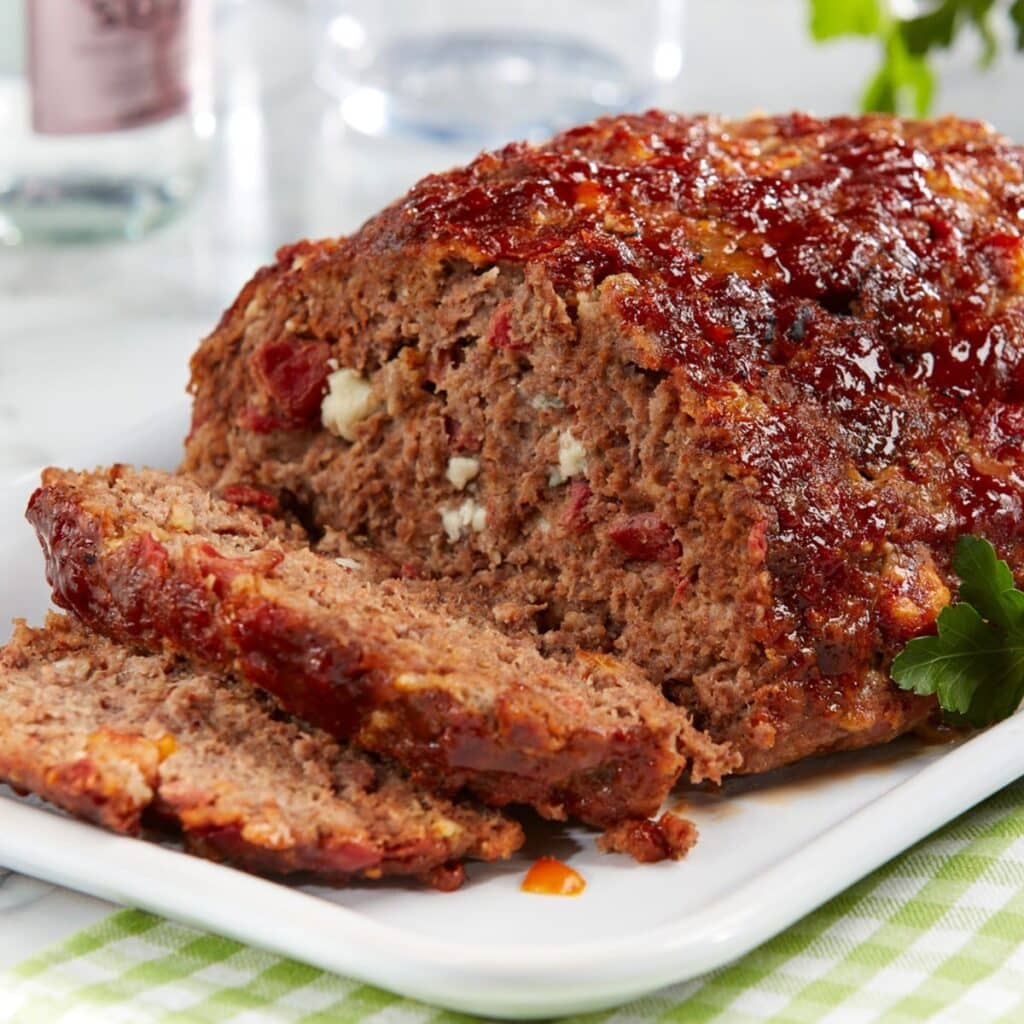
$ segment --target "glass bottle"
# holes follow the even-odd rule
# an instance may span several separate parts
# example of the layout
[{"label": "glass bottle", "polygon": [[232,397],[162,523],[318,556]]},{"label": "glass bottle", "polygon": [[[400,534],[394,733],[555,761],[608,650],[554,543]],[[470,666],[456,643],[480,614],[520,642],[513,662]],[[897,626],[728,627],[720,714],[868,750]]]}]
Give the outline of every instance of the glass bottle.
[{"label": "glass bottle", "polygon": [[210,0],[3,0],[0,8],[0,243],[84,241],[117,238],[136,238],[169,219],[186,204],[200,183],[214,124],[210,93]]}]

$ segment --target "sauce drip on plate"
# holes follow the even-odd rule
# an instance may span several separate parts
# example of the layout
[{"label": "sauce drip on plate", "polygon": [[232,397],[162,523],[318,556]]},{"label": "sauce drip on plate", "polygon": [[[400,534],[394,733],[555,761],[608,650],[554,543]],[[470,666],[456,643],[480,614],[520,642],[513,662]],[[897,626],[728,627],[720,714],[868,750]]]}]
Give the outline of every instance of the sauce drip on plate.
[{"label": "sauce drip on plate", "polygon": [[584,878],[576,871],[555,858],[541,857],[531,867],[524,878],[521,888],[524,892],[546,895],[575,896],[583,892],[586,886]]}]

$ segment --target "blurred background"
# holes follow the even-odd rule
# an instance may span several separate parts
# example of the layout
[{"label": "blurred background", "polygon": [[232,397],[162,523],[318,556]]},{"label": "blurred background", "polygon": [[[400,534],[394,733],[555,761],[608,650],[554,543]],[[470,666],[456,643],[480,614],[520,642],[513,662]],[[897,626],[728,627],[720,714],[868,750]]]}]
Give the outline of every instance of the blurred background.
[{"label": "blurred background", "polygon": [[1024,59],[1015,47],[1024,35],[1024,2],[933,0],[519,0],[515,3],[409,0],[0,0],[0,477],[87,451],[92,440],[122,431],[182,396],[188,355],[247,278],[285,241],[347,232],[425,173],[450,166],[510,137],[537,136],[604,111],[661,105],[680,110],[743,113],[804,108],[823,114],[859,109],[861,103],[981,117],[1024,142]]}]

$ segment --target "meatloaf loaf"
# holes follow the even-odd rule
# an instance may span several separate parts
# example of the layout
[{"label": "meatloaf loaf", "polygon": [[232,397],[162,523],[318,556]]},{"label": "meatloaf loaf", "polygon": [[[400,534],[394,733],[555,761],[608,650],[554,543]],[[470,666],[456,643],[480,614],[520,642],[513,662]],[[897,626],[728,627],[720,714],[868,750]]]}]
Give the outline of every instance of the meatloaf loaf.
[{"label": "meatloaf loaf", "polygon": [[269,537],[258,516],[214,498],[191,481],[158,472],[117,468],[88,475],[48,469],[27,510],[47,555],[47,574],[57,601],[99,631],[124,642],[160,643],[208,664],[238,673],[276,695],[288,710],[340,737],[400,762],[420,781],[447,792],[467,787],[490,804],[528,803],[550,818],[572,815],[598,827],[656,812],[691,756],[693,776],[717,779],[735,765],[735,756],[693,728],[686,713],[663,698],[635,668],[606,655],[580,654],[570,661],[545,660],[531,643],[431,608],[400,579],[368,584],[352,567]]},{"label": "meatloaf loaf", "polygon": [[877,115],[822,120],[800,114],[735,121],[652,112],[586,124],[539,146],[516,144],[424,181],[349,237],[287,246],[247,284],[192,360],[193,419],[184,469],[209,486],[243,485],[295,499],[314,528],[331,528],[476,600],[507,630],[531,634],[544,651],[603,650],[630,658],[717,739],[733,742],[751,772],[817,752],[880,743],[916,725],[933,705],[892,686],[888,664],[910,637],[930,631],[949,595],[951,547],[963,531],[986,535],[1020,575],[1024,567],[1024,406],[1024,151],[980,124],[948,118],[927,123]]},{"label": "meatloaf loaf", "polygon": [[390,875],[420,875],[442,888],[454,888],[462,878],[461,857],[493,860],[509,856],[523,841],[520,827],[497,812],[441,798],[411,784],[397,771],[364,754],[340,747],[325,733],[282,718],[265,695],[244,683],[191,667],[178,656],[135,652],[92,634],[65,616],[51,615],[44,630],[17,624],[13,638],[0,654],[0,778],[20,790],[33,792],[63,808],[119,832],[135,834],[143,824],[178,827],[191,850],[267,874],[307,873],[332,882]]}]

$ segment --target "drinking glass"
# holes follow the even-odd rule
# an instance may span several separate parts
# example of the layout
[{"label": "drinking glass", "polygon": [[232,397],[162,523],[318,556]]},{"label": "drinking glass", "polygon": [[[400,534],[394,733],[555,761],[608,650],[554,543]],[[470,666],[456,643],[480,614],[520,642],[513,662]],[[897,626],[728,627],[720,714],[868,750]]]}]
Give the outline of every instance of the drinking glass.
[{"label": "drinking glass", "polygon": [[518,0],[514,3],[477,0],[310,0],[316,79],[338,101],[343,119],[350,127],[368,135],[412,134],[438,141],[492,143],[517,137],[537,138],[606,113],[641,109],[661,102],[682,71],[684,0]]}]

